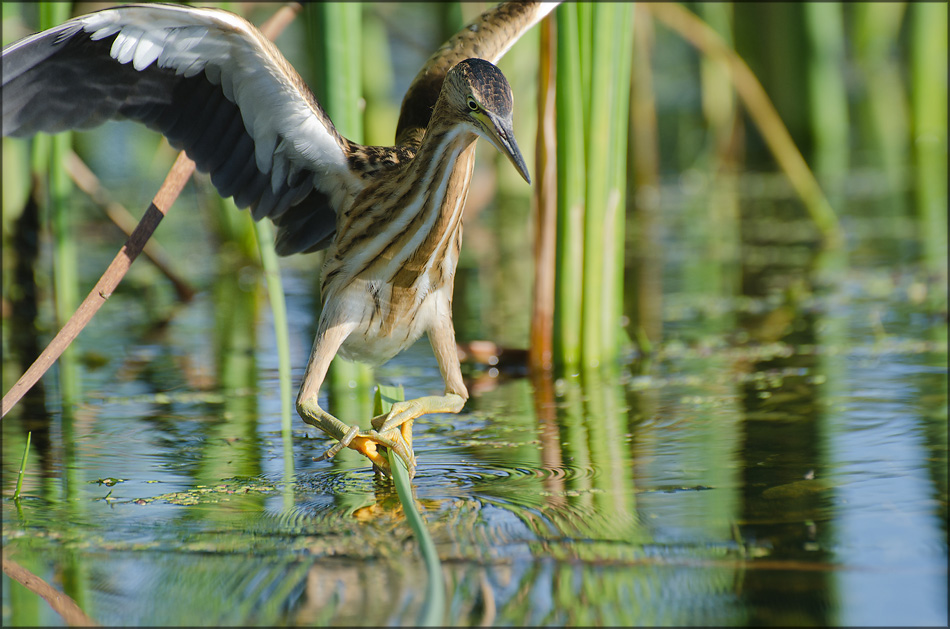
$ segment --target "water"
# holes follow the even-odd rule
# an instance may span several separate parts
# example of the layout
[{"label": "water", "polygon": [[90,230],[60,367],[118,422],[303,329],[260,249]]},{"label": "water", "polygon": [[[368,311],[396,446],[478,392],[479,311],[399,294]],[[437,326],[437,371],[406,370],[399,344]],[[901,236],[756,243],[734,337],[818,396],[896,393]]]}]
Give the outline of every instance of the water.
[{"label": "water", "polygon": [[[736,296],[699,290],[690,275],[703,265],[699,252],[671,250],[664,279],[664,342],[651,362],[632,360],[613,373],[585,373],[547,383],[474,365],[466,369],[473,396],[461,414],[423,417],[415,425],[416,497],[439,551],[449,599],[447,624],[574,625],[945,625],[947,621],[947,389],[946,310],[928,308],[928,298],[944,289],[902,252],[908,248],[866,228],[876,247],[857,236],[849,265],[817,269],[785,255],[801,242],[773,244],[769,256],[748,244],[742,267],[746,285],[805,285],[791,298],[772,289]],[[3,553],[71,596],[101,624],[156,625],[414,624],[422,607],[426,574],[393,488],[375,480],[367,463],[349,451],[328,462],[313,462],[330,442],[295,418],[292,443],[282,441],[276,352],[261,279],[253,265],[197,254],[188,234],[198,214],[174,217],[184,237],[166,244],[193,268],[203,290],[191,304],[177,306],[143,263],[79,339],[83,397],[63,414],[55,378],[3,422]],[[312,270],[304,257],[285,266],[295,384],[301,379],[315,324]],[[408,396],[440,393],[443,381],[424,340],[376,371],[376,380],[405,386]],[[3,624],[63,624],[45,603],[3,577]],[[26,429],[35,431],[23,499],[11,500]],[[107,259],[114,243],[104,242],[90,260]]]}]

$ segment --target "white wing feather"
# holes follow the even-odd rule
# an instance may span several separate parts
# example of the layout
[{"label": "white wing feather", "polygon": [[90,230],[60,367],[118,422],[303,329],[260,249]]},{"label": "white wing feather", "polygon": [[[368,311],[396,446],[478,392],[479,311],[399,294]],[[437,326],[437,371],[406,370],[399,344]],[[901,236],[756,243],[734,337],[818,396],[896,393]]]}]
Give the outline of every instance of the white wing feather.
[{"label": "white wing feather", "polygon": [[[155,63],[188,78],[204,71],[209,81],[220,85],[226,97],[239,107],[245,126],[255,143],[255,158],[259,171],[272,173],[271,187],[276,191],[291,175],[305,167],[321,175],[322,188],[336,197],[339,192],[355,192],[361,183],[349,170],[346,157],[336,137],[325,125],[323,116],[318,114],[287,72],[290,67],[279,54],[249,23],[235,15],[214,9],[136,6],[131,8],[108,9],[79,18],[83,28],[95,41],[116,34],[110,55],[119,63],[129,64],[140,71]],[[342,183],[345,190],[328,189],[328,175]]]}]

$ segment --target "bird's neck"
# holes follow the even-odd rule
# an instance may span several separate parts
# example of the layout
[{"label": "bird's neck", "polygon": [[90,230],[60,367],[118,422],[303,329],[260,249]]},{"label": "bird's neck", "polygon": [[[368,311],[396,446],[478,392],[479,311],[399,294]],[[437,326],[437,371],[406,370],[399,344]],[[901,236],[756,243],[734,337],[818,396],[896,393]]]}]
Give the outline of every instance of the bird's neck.
[{"label": "bird's neck", "polygon": [[324,267],[323,287],[325,295],[334,281],[343,277],[360,278],[373,282],[381,281],[396,291],[421,289],[421,296],[453,281],[461,240],[462,212],[472,174],[476,134],[455,125],[441,124],[438,106],[425,136],[416,154],[396,177],[382,181],[356,201],[356,205],[341,216],[337,226],[338,234]]},{"label": "bird's neck", "polygon": [[395,285],[409,287],[421,279],[437,287],[454,278],[461,237],[462,214],[473,170],[476,134],[455,124],[441,124],[437,107],[417,153],[409,165],[405,181],[413,181],[412,190],[415,201],[404,208],[406,215],[415,212],[400,243],[392,245],[394,268],[398,268],[392,280]]}]

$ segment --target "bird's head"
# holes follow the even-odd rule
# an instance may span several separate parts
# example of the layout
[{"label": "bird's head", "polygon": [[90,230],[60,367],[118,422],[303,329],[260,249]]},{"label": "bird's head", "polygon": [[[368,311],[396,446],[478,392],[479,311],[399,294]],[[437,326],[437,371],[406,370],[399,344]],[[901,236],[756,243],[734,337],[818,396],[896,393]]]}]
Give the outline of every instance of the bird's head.
[{"label": "bird's head", "polygon": [[506,155],[526,182],[531,183],[528,170],[515,139],[512,127],[512,94],[508,81],[497,67],[488,61],[476,58],[469,58],[458,63],[447,73],[444,93],[462,121],[471,127],[472,131],[488,140],[502,153]]}]

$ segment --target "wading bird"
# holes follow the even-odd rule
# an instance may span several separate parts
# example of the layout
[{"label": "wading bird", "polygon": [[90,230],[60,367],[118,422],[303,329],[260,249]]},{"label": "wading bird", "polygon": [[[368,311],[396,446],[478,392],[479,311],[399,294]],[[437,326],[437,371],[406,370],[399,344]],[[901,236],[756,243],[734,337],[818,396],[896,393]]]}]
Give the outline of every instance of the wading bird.
[{"label": "wading bird", "polygon": [[[459,412],[469,396],[460,373],[451,309],[454,278],[461,242],[462,211],[472,175],[476,138],[483,137],[505,155],[528,183],[531,178],[512,131],[512,91],[494,64],[526,30],[548,14],[556,3],[505,2],[487,11],[434,52],[411,84],[402,104],[394,146],[364,146],[342,138],[302,79],[271,42],[243,18],[222,10],[156,4],[122,6],[84,15],[4,47],[2,55],[2,133],[11,137],[89,128],[111,119],[132,119],[158,131],[207,173],[220,195],[251,211],[254,219],[270,218],[277,227],[276,250],[283,255],[327,249],[322,274],[322,306],[317,333],[295,405],[302,419],[339,441],[320,458],[330,458],[345,446],[357,450],[388,474],[390,465],[377,446],[389,447],[415,472],[411,427],[413,420],[426,413]],[[445,395],[422,397],[395,404],[388,414],[372,418],[370,430],[345,423],[319,407],[318,395],[334,355],[377,365],[413,343],[426,332],[445,382]]]}]

